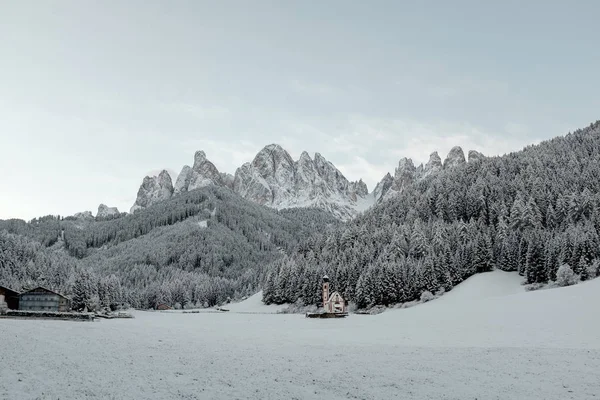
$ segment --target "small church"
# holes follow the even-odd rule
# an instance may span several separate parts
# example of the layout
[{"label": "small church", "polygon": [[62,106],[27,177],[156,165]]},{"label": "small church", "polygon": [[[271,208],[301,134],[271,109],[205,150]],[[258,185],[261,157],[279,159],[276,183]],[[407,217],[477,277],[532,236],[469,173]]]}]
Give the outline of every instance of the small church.
[{"label": "small church", "polygon": [[344,300],[342,296],[337,291],[330,294],[329,279],[326,274],[323,278],[323,291],[322,295],[324,312],[329,313],[341,314],[346,313],[346,305]]}]

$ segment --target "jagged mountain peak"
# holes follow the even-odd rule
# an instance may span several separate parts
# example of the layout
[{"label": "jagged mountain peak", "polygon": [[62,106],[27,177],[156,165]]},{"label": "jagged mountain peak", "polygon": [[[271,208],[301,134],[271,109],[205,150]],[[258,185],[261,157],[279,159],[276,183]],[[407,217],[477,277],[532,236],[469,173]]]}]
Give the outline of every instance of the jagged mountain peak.
[{"label": "jagged mountain peak", "polygon": [[442,169],[449,168],[465,163],[465,158],[463,150],[460,146],[455,146],[450,151],[446,159],[443,163],[437,151],[431,153],[428,161],[425,165],[421,164],[416,168],[411,158],[404,157],[400,158],[393,177],[388,173],[379,183],[374,190],[373,195],[375,201],[380,201],[383,199],[391,198],[400,193],[409,185],[416,181],[423,179],[433,174],[440,172]]},{"label": "jagged mountain peak", "polygon": [[460,146],[454,146],[450,151],[446,159],[443,164],[444,168],[449,168],[457,166],[466,163],[465,156],[463,150]]},{"label": "jagged mountain peak", "polygon": [[342,219],[348,219],[356,215],[358,211],[367,208],[373,200],[369,194],[367,186],[362,179],[355,182],[348,181],[342,173],[320,153],[316,152],[313,159],[306,151],[302,152],[298,160],[294,161],[290,154],[279,144],[270,144],[261,149],[251,162],[245,163],[237,169],[234,176],[220,172],[208,159],[204,151],[197,151],[194,156],[194,167],[184,166],[169,194],[169,185],[159,177],[148,177],[144,179],[132,211],[138,208],[143,208],[157,201],[165,200],[172,195],[211,185],[228,187],[241,196],[256,203],[276,208],[317,207],[327,210]]},{"label": "jagged mountain peak", "polygon": [[337,168],[320,153],[316,152],[313,159],[306,151],[302,152],[298,160],[294,161],[287,151],[279,145],[273,144],[262,149],[250,164],[245,164],[236,171],[234,183],[234,190],[243,197],[258,203],[276,208],[309,207],[317,207],[325,209],[343,219],[348,219],[357,213],[359,200],[368,199],[368,189],[363,181],[349,182]]},{"label": "jagged mountain peak", "polygon": [[292,158],[289,154],[281,145],[275,144],[271,144],[266,146],[258,152],[253,161],[253,164],[255,161],[259,162],[263,161],[266,157],[271,157],[274,163],[279,161],[284,160],[289,163],[293,162]]},{"label": "jagged mountain peak", "polygon": [[319,162],[321,163],[325,163],[329,161],[324,158],[321,153],[317,152],[316,151],[314,158],[314,160]]},{"label": "jagged mountain peak", "polygon": [[396,174],[402,173],[405,171],[410,171],[415,170],[415,166],[411,158],[408,158],[404,157],[399,160],[398,166],[396,169]]},{"label": "jagged mountain peak", "polygon": [[468,153],[468,161],[469,163],[478,161],[483,159],[486,157],[482,153],[475,150],[470,150]]},{"label": "jagged mountain peak", "polygon": [[287,175],[293,167],[294,161],[287,151],[277,144],[270,144],[259,151],[252,162],[252,166],[259,169],[260,173],[263,178],[270,177],[277,179],[284,179],[282,175]]},{"label": "jagged mountain peak", "polygon": [[303,151],[300,156],[299,161],[298,159],[299,163],[301,161],[313,162],[313,160],[307,151]]},{"label": "jagged mountain peak", "polygon": [[138,192],[136,201],[129,212],[133,212],[138,209],[147,207],[156,202],[169,199],[173,195],[174,190],[171,177],[167,170],[162,170],[158,176],[146,176],[143,180]]},{"label": "jagged mountain peak", "polygon": [[207,162],[207,158],[206,154],[203,150],[199,150],[198,152],[197,150],[194,156],[194,169],[197,165],[201,165],[206,162]]},{"label": "jagged mountain peak", "polygon": [[159,173],[158,178],[158,183],[164,186],[171,186],[172,188],[172,179],[170,174],[167,170],[164,169]]},{"label": "jagged mountain peak", "polygon": [[440,157],[437,151],[434,151],[434,152],[430,154],[429,160],[425,165],[423,169],[423,177],[429,176],[430,175],[439,171],[443,168],[443,165]]},{"label": "jagged mountain peak", "polygon": [[74,217],[81,220],[91,220],[94,218],[92,212],[90,211],[85,211],[81,212],[78,212],[73,215],[73,217]]},{"label": "jagged mountain peak", "polygon": [[194,156],[194,163],[192,168],[186,165],[182,169],[175,184],[174,191],[177,194],[183,192],[185,192],[214,184],[227,186],[224,176],[218,170],[212,162],[208,160],[205,152],[199,149]]},{"label": "jagged mountain peak", "polygon": [[[411,158],[402,157],[399,161],[398,166],[395,170],[395,174],[390,185],[386,175],[380,184],[381,196],[380,194],[379,199],[392,197],[404,190],[404,188],[414,182],[417,176],[417,170]],[[386,186],[388,190],[383,190]]]},{"label": "jagged mountain peak", "polygon": [[108,206],[104,204],[100,204],[98,207],[98,211],[96,215],[98,217],[107,217],[116,215],[120,214],[117,207],[108,207]]},{"label": "jagged mountain peak", "polygon": [[390,173],[388,172],[376,186],[373,191],[373,197],[375,202],[382,200],[387,193],[391,187],[394,181],[394,179]]},{"label": "jagged mountain peak", "polygon": [[263,149],[263,150],[279,152],[283,152],[287,153],[287,151],[280,145],[276,143],[271,143],[273,144],[266,145]]},{"label": "jagged mountain peak", "polygon": [[441,158],[439,155],[437,151],[435,151],[431,153],[427,165],[437,166],[438,164],[441,168],[442,164]]}]

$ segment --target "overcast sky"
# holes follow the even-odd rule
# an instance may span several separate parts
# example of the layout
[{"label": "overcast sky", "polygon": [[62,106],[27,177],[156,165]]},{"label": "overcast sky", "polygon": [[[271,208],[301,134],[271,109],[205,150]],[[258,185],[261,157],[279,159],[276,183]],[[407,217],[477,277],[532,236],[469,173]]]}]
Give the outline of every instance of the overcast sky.
[{"label": "overcast sky", "polygon": [[86,209],[95,212],[100,202],[128,212],[143,177],[166,167],[176,175],[184,164],[192,164],[194,151],[203,149],[220,170],[231,173],[269,143],[280,143],[296,159],[303,150],[322,153],[351,180],[363,179],[371,190],[387,171],[392,172],[401,157],[410,157],[418,163],[426,161],[431,152],[438,149],[443,159],[454,144],[490,155],[501,154],[583,127],[600,118],[599,1],[477,1],[238,1],[24,1],[0,0],[0,218],[30,218],[48,214],[69,215]]}]

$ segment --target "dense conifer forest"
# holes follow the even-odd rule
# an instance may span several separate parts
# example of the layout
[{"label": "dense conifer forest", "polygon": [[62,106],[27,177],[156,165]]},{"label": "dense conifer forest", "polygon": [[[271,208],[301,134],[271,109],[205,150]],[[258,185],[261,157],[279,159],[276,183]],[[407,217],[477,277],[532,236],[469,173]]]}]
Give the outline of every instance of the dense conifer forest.
[{"label": "dense conifer forest", "polygon": [[0,221],[0,284],[20,290],[42,285],[72,296],[77,308],[115,307],[123,303],[142,308],[154,307],[159,304],[184,307],[189,305],[210,306],[224,302],[229,298],[238,298],[258,291],[264,279],[266,265],[294,249],[316,231],[335,226],[339,222],[325,212],[313,209],[276,211],[244,200],[227,189],[213,187],[193,191],[129,215],[123,214],[115,218],[66,217],[48,216],[35,219],[27,223],[21,220]]},{"label": "dense conifer forest", "polygon": [[496,268],[520,273],[531,286],[556,281],[588,280],[600,274],[600,121],[584,129],[501,157],[486,158],[441,171],[409,185],[397,196],[379,204],[344,225],[325,212],[314,209],[273,210],[242,199],[227,188],[210,187],[188,192],[134,213],[104,218],[46,216],[27,222],[20,220],[0,221],[0,284],[21,290],[40,285],[71,295],[75,309],[115,308],[123,304],[148,309],[161,304],[184,307],[210,306],[251,294],[263,288],[264,303],[320,304],[321,277],[327,273],[334,289],[361,308],[413,301],[428,293],[448,291],[469,276]]},{"label": "dense conifer forest", "polygon": [[508,271],[518,271],[527,283],[534,285],[556,280],[559,267],[572,271],[582,281],[599,275],[600,239],[600,121],[584,129],[504,156],[487,158],[439,172],[407,187],[400,195],[371,209],[361,216],[332,232],[314,234],[291,255],[273,262],[266,280],[263,295],[264,303],[291,303],[318,304],[320,300],[320,279],[325,273],[330,277],[333,289],[362,308],[417,300],[426,292],[434,293],[449,290],[469,276],[496,268]]}]

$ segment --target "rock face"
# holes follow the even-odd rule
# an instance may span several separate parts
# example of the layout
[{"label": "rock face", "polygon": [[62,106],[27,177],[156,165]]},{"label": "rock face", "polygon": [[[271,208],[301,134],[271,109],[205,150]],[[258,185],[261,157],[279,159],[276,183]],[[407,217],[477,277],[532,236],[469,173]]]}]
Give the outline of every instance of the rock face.
[{"label": "rock face", "polygon": [[141,187],[139,188],[136,200],[130,211],[132,213],[139,209],[145,208],[155,203],[169,199],[173,195],[174,191],[171,177],[167,171],[163,169],[158,176],[146,176],[143,180]]},{"label": "rock face", "polygon": [[243,197],[262,205],[275,206],[284,203],[286,199],[290,198],[292,194],[290,191],[294,181],[295,171],[294,161],[289,154],[278,145],[269,145],[259,152],[251,163],[246,163],[236,171],[233,186],[233,190]]},{"label": "rock face", "polygon": [[94,219],[93,215],[91,211],[82,211],[84,212],[79,212],[74,214],[73,217],[83,220],[92,220]]},{"label": "rock face", "polygon": [[468,162],[470,163],[479,161],[484,159],[485,157],[483,154],[475,150],[470,150],[468,153]]},{"label": "rock face", "polygon": [[146,177],[139,190],[137,199],[131,212],[182,193],[211,185],[227,187],[231,189],[242,197],[259,204],[278,209],[300,207],[317,207],[328,211],[343,220],[351,219],[359,212],[369,207],[374,201],[364,181],[349,182],[335,166],[317,152],[313,160],[305,151],[296,162],[280,145],[272,144],[262,149],[250,163],[246,163],[237,169],[235,176],[220,172],[207,158],[203,151],[196,152],[193,167],[184,166],[173,187],[169,176],[164,170],[159,177]]},{"label": "rock face", "polygon": [[208,160],[204,151],[197,151],[195,154],[193,167],[184,166],[176,181],[174,189],[174,193],[180,193],[208,186],[213,184],[221,186],[225,185],[222,174],[218,170],[213,163]]},{"label": "rock face", "polygon": [[324,209],[342,219],[349,219],[356,215],[360,209],[365,207],[364,203],[369,201],[368,190],[365,183],[361,180],[357,182],[349,182],[337,168],[317,152],[313,160],[307,152],[302,153],[298,161],[294,161],[290,155],[281,146],[273,144],[266,147],[260,151],[251,163],[246,163],[236,171],[232,189],[244,198],[263,205],[280,209],[298,207],[316,207]]},{"label": "rock face", "polygon": [[407,158],[402,158],[400,161],[398,166],[395,171],[394,180],[391,190],[402,191],[405,187],[414,182],[416,175],[417,170],[414,165],[412,160]]},{"label": "rock face", "polygon": [[224,186],[229,187],[227,188],[233,189],[234,180],[234,176],[228,173],[221,173],[221,178]]},{"label": "rock face", "polygon": [[444,168],[450,168],[466,163],[464,152],[460,146],[454,146],[450,151],[446,159],[443,164]]},{"label": "rock face", "polygon": [[119,215],[119,210],[115,207],[109,207],[103,204],[100,204],[98,208],[97,217],[108,217],[112,216]]},{"label": "rock face", "polygon": [[382,200],[392,186],[394,179],[389,172],[384,177],[376,186],[373,192],[373,197],[375,202]]},{"label": "rock face", "polygon": [[[461,147],[457,146],[452,148],[443,164],[437,151],[430,154],[429,160],[426,164],[415,167],[411,159],[405,158],[401,159],[393,177],[388,173],[376,187],[373,193],[374,201],[377,202],[394,197],[403,191],[409,185],[420,180],[439,173],[445,169],[453,168],[459,165],[466,163],[464,153]],[[469,153],[469,162],[474,162],[485,158],[482,153],[472,150]]]},{"label": "rock face", "polygon": [[423,177],[430,176],[428,175],[434,174],[442,170],[443,166],[441,159],[437,151],[436,151],[432,153],[431,154],[428,163],[424,166],[423,173]]},{"label": "rock face", "polygon": [[[183,166],[174,186],[167,171],[162,171],[158,177],[148,177],[144,178],[131,212],[170,198],[175,195],[211,185],[215,185],[229,188],[244,198],[262,205],[279,209],[301,207],[314,207],[323,209],[343,220],[348,220],[377,202],[394,197],[405,190],[408,185],[450,168],[466,163],[463,149],[457,146],[451,149],[443,164],[437,151],[430,154],[429,161],[416,167],[411,159],[405,158],[400,160],[393,176],[387,173],[370,195],[366,185],[362,180],[351,182],[330,162],[317,152],[312,159],[308,152],[303,152],[298,160],[294,161],[287,151],[276,143],[265,147],[256,155],[252,162],[246,163],[237,169],[234,176],[219,171],[202,150],[195,153],[193,166]],[[99,205],[98,216],[118,215],[118,209]],[[475,162],[486,158],[480,153],[471,149],[469,153],[469,162]]]}]

